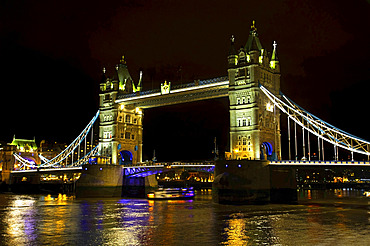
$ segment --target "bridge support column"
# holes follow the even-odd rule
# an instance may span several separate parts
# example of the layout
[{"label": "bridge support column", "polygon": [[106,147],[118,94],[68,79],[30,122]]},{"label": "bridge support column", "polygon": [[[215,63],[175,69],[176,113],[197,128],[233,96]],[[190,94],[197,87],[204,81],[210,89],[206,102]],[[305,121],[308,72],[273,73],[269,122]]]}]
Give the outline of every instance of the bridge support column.
[{"label": "bridge support column", "polygon": [[123,197],[134,197],[145,198],[147,193],[153,190],[158,187],[158,183],[154,174],[149,176],[143,177],[133,177],[125,176],[123,180],[122,198]]},{"label": "bridge support column", "polygon": [[295,177],[295,169],[280,167],[273,167],[268,165],[269,161],[233,160],[225,160],[216,162],[215,171],[215,177],[212,189],[213,197],[214,202],[228,204],[237,204],[274,203],[293,203],[297,201],[297,189]]},{"label": "bridge support column", "polygon": [[84,165],[82,171],[80,179],[76,183],[76,197],[120,197],[122,192],[123,172],[123,167],[119,165],[103,165],[97,164],[95,165]]}]

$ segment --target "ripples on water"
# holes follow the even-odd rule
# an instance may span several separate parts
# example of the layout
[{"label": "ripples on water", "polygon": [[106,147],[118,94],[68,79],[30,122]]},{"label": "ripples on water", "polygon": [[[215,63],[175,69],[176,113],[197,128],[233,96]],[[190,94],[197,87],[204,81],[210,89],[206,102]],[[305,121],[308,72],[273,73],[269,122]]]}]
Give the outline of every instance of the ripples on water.
[{"label": "ripples on water", "polygon": [[370,214],[368,198],[361,197],[361,192],[353,190],[337,190],[333,191],[300,191],[300,205],[278,205],[280,204],[237,206],[212,204],[210,191],[199,191],[194,201],[150,201],[143,199],[77,199],[64,195],[54,196],[22,195],[0,194],[0,245],[368,245],[370,240],[368,233],[370,228]]}]

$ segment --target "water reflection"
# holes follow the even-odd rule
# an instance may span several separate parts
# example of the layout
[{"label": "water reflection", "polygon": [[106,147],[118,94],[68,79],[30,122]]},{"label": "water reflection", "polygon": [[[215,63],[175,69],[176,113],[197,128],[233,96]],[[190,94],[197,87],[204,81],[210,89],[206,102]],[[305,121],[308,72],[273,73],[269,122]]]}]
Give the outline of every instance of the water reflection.
[{"label": "water reflection", "polygon": [[208,192],[204,191],[198,194],[195,200],[183,201],[156,201],[140,199],[86,199],[80,200],[73,197],[63,195],[53,196],[38,196],[0,195],[0,244],[9,245],[41,245],[45,244],[66,245],[223,245],[312,245],[321,244],[325,245],[342,244],[365,245],[370,238],[368,234],[370,227],[369,199],[357,196],[361,191],[357,193],[352,190],[338,190],[327,192],[311,190],[300,193],[309,204],[291,205],[271,204],[259,206],[237,206],[221,205],[212,203]]}]

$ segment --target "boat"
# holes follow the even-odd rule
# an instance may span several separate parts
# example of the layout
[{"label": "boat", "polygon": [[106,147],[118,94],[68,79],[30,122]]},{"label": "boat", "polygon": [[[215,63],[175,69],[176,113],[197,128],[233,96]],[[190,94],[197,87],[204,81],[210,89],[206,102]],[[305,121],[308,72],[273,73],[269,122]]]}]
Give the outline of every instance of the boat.
[{"label": "boat", "polygon": [[148,200],[149,199],[154,199],[171,200],[176,199],[181,200],[186,199],[190,199],[194,198],[195,195],[193,187],[189,187],[191,188],[160,188],[153,192],[149,192],[147,195]]},{"label": "boat", "polygon": [[364,191],[363,195],[366,197],[370,197],[370,191]]}]

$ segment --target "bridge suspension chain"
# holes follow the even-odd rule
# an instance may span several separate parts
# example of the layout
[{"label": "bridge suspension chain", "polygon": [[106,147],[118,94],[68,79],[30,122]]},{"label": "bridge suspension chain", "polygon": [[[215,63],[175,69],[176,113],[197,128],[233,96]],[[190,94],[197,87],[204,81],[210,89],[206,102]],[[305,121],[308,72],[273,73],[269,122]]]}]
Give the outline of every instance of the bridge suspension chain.
[{"label": "bridge suspension chain", "polygon": [[299,106],[287,97],[282,93],[280,92],[281,96],[286,102],[283,101],[268,90],[264,86],[260,85],[261,91],[268,97],[271,102],[283,112],[288,115],[288,122],[290,118],[297,124],[301,126],[304,129],[318,137],[334,145],[334,148],[340,147],[349,151],[366,155],[370,157],[370,142],[350,134],[344,131],[333,126],[310,113]]},{"label": "bridge suspension chain", "polygon": [[[45,162],[38,166],[36,165],[23,158],[14,152],[13,156],[24,166],[21,167],[25,166],[33,168],[40,167],[46,168],[47,167],[53,167],[60,164],[63,160],[65,160],[71,153],[73,156],[73,153],[77,147],[79,147],[83,140],[85,139],[92,128],[99,115],[100,111],[97,111],[96,115],[95,115],[85,128],[73,142],[60,153],[56,156],[53,158],[49,160],[42,156],[39,157]],[[85,163],[87,158],[87,160],[93,155],[97,154],[98,148],[97,149],[98,145],[95,148],[91,150],[89,154],[86,155],[82,158],[76,162],[71,164],[71,165],[76,166],[80,165],[80,163]],[[92,143],[91,141],[91,145],[92,147]]]}]

